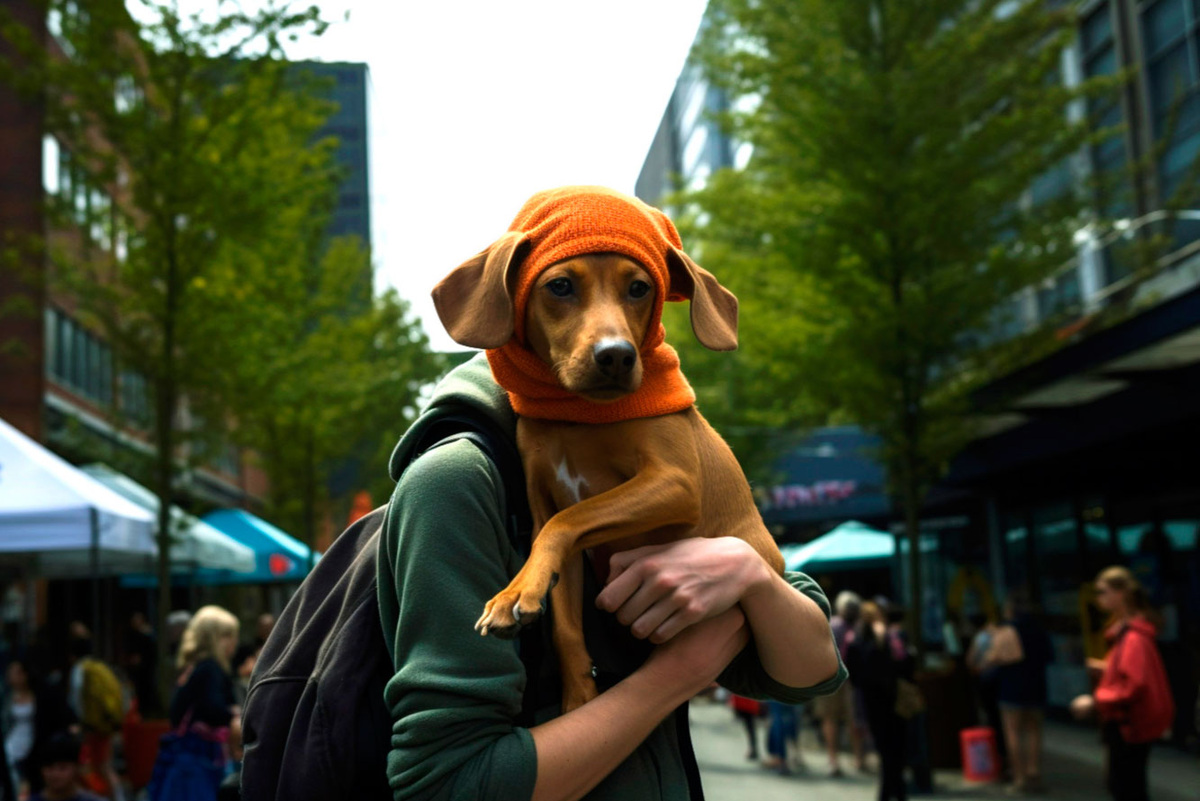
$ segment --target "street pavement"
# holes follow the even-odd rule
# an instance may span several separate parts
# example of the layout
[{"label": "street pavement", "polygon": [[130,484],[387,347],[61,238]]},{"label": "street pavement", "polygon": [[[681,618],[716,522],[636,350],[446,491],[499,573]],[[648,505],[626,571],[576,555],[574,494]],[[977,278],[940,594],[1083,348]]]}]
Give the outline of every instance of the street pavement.
[{"label": "street pavement", "polygon": [[[826,756],[820,750],[811,724],[805,725],[800,748],[804,768],[782,776],[746,759],[747,743],[744,729],[727,706],[698,699],[691,704],[692,735],[707,801],[872,801],[877,798],[877,775],[855,773],[849,754],[843,754],[844,778],[831,778]],[[1043,770],[1048,792],[1030,797],[1052,801],[1102,801],[1108,798],[1102,780],[1102,751],[1096,735],[1089,731],[1059,724],[1047,728],[1047,743]],[[1150,761],[1153,801],[1200,801],[1200,759],[1168,749],[1156,749]],[[1010,797],[1002,785],[967,784],[959,771],[936,771],[936,794],[930,797],[945,801],[982,801]],[[765,756],[765,720],[759,727],[759,751]]]}]

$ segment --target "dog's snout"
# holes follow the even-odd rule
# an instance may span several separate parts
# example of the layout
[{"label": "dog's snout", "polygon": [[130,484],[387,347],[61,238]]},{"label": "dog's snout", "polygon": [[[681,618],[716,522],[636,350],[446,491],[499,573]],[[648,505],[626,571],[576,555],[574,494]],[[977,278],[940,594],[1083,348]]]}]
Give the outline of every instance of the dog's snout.
[{"label": "dog's snout", "polygon": [[619,339],[607,339],[595,344],[593,351],[594,359],[602,374],[609,378],[616,379],[623,378],[632,371],[636,363],[637,353],[632,344],[627,341]]}]

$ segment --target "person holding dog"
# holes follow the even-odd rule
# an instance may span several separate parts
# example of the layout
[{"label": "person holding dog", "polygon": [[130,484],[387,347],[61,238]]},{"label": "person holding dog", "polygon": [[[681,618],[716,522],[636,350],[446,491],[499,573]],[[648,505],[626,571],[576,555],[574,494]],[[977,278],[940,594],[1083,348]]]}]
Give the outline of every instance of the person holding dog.
[{"label": "person holding dog", "polygon": [[[563,714],[552,656],[531,676],[521,658],[526,645],[474,632],[481,607],[521,571],[523,558],[507,534],[504,482],[493,462],[470,440],[445,443],[415,458],[412,451],[439,417],[469,408],[511,439],[523,400],[538,395],[554,408],[575,403],[558,388],[533,381],[521,335],[514,335],[512,349],[475,358],[451,372],[436,389],[428,408],[401,441],[393,458],[393,475],[399,478],[380,540],[379,605],[396,672],[384,692],[394,725],[388,778],[396,799],[689,799],[700,791],[685,724],[674,712],[716,680],[737,693],[796,704],[837,689],[846,677],[829,625],[829,604],[816,584],[803,574],[778,574],[747,541],[733,537],[685,538],[614,553],[597,549],[584,567],[584,618],[595,608],[607,625],[588,627],[588,648],[596,663],[597,696]],[[639,357],[649,373],[630,404],[634,414],[664,414],[695,402],[672,350],[662,342],[660,316],[670,285],[664,254],[679,243],[673,226],[659,211],[610,190],[579,186],[540,194],[527,203],[511,228],[524,234],[511,307],[489,310],[524,323],[529,290],[544,271],[576,254],[616,253],[646,274],[629,282],[627,302],[647,331]],[[642,648],[626,669],[605,677],[601,652],[633,653]],[[531,682],[537,698],[534,710],[522,709]],[[566,296],[570,289],[561,282],[539,290]],[[563,481],[572,482],[570,465],[563,465]]]}]

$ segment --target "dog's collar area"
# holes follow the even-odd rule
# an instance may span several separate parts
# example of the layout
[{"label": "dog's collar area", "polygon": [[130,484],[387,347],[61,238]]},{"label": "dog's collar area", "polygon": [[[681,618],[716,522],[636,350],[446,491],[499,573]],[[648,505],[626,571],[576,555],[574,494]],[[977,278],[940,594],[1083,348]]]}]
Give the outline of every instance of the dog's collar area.
[{"label": "dog's collar area", "polygon": [[677,352],[663,340],[664,334],[660,325],[658,331],[642,350],[643,379],[637,392],[607,403],[590,401],[563,388],[550,368],[532,351],[512,339],[505,347],[486,351],[493,376],[499,385],[506,390],[516,414],[531,418],[580,423],[611,423],[675,413],[691,407],[695,402],[695,394],[682,372]]}]

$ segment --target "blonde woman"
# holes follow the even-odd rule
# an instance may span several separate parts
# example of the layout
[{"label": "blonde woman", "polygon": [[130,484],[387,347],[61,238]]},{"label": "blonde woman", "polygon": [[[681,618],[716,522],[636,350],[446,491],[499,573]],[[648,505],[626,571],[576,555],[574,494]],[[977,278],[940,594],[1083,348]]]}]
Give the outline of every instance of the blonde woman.
[{"label": "blonde woman", "polygon": [[183,634],[177,658],[177,666],[182,670],[168,709],[173,732],[164,738],[148,792],[151,801],[162,799],[216,799],[219,786],[226,772],[230,733],[238,727],[240,712],[235,703],[230,665],[238,640],[239,623],[234,615],[219,606],[204,606],[192,617]]}]

